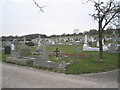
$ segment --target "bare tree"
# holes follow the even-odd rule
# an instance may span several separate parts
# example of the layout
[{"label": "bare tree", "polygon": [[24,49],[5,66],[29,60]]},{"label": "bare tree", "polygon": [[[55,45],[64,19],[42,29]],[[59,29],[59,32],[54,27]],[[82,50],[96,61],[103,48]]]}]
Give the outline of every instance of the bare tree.
[{"label": "bare tree", "polygon": [[102,2],[99,0],[98,1],[92,0],[88,0],[91,1],[94,5],[95,9],[95,13],[91,15],[94,19],[95,20],[98,22],[98,26],[99,38],[99,47],[100,45],[99,50],[99,61],[103,61],[103,49],[102,45],[103,31],[106,27],[108,24],[112,23],[116,24],[116,22],[113,22],[115,18],[116,19],[120,19],[118,18],[120,11],[120,1],[110,0],[105,3],[106,2]]},{"label": "bare tree", "polygon": [[44,12],[43,9],[45,6],[41,6],[43,7],[39,6],[39,4],[34,0],[33,1],[38,8],[39,8],[41,12]]},{"label": "bare tree", "polygon": [[74,34],[78,34],[79,33],[79,29],[74,29],[73,32]]}]

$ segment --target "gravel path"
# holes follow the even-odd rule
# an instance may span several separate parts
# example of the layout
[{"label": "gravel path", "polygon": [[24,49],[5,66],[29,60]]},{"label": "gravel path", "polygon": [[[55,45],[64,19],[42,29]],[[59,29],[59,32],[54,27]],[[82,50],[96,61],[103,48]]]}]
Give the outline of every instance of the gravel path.
[{"label": "gravel path", "polygon": [[16,65],[12,64],[3,63],[2,66],[2,88],[118,88],[118,70],[115,70],[108,72],[93,74],[75,75],[69,75],[61,74],[53,72],[52,72],[45,70],[41,70],[29,67],[21,66]]}]

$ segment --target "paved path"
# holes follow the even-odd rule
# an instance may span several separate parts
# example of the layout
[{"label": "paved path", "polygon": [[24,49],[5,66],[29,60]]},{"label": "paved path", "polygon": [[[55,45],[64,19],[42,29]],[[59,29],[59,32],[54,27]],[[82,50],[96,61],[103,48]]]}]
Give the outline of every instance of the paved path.
[{"label": "paved path", "polygon": [[116,70],[108,72],[95,74],[76,75],[69,75],[61,74],[53,72],[52,72],[45,70],[41,70],[29,67],[21,66],[16,65],[12,64],[3,63],[2,66],[2,71],[3,69],[2,76],[2,87],[5,88],[117,88],[118,86],[118,81],[117,83],[118,77],[118,71]]}]

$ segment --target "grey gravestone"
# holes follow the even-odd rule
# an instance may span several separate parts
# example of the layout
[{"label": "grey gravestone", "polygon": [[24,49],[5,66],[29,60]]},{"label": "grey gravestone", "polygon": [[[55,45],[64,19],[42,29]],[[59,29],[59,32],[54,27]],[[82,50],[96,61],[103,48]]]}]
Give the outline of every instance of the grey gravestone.
[{"label": "grey gravestone", "polygon": [[44,40],[41,42],[40,52],[39,50],[40,56],[36,59],[39,61],[48,61],[49,59],[47,54],[46,51]]},{"label": "grey gravestone", "polygon": [[39,55],[40,53],[40,49],[38,48],[36,48],[34,52],[31,54],[35,55]]},{"label": "grey gravestone", "polygon": [[48,61],[49,59],[47,54],[44,54],[40,55],[37,59],[37,61]]},{"label": "grey gravestone", "polygon": [[26,56],[30,54],[30,49],[28,48],[22,48],[20,51],[20,55],[22,56]]},{"label": "grey gravestone", "polygon": [[11,47],[10,46],[6,46],[4,50],[4,53],[7,54],[11,54]]},{"label": "grey gravestone", "polygon": [[26,42],[26,38],[24,36],[23,41],[24,39],[23,44],[27,43]]},{"label": "grey gravestone", "polygon": [[30,54],[30,48],[29,48],[25,45],[24,44],[22,45],[21,46],[19,49],[20,56],[26,56]]},{"label": "grey gravestone", "polygon": [[80,47],[78,47],[76,51],[79,53],[80,51],[81,53]]},{"label": "grey gravestone", "polygon": [[59,68],[63,68],[67,67],[70,63],[65,63],[63,62],[59,64]]},{"label": "grey gravestone", "polygon": [[41,36],[39,36],[38,41],[38,47],[42,46],[41,45]]},{"label": "grey gravestone", "polygon": [[14,57],[20,57],[20,53],[18,52],[14,52],[14,54],[13,52],[11,56]]},{"label": "grey gravestone", "polygon": [[119,48],[118,50],[119,46],[118,48],[117,44],[111,44],[110,48],[108,50],[109,53],[116,53],[120,52]]},{"label": "grey gravestone", "polygon": [[92,41],[88,41],[89,47],[93,46],[92,45]]}]

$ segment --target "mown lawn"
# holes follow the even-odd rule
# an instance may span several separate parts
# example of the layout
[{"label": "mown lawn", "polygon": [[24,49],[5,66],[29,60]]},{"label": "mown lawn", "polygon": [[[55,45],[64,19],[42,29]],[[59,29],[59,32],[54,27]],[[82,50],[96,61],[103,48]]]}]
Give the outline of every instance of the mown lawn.
[{"label": "mown lawn", "polygon": [[[63,71],[64,73],[69,74],[78,74],[91,73],[95,73],[99,72],[108,71],[116,69],[118,69],[118,54],[111,54],[107,52],[104,52],[103,57],[104,57],[104,61],[103,62],[99,62],[97,61],[99,52],[88,51],[84,51],[80,52],[81,53],[76,52],[76,50],[78,46],[76,45],[67,45],[63,46],[46,46],[47,53],[48,52],[53,52],[57,49],[55,48],[58,48],[60,52],[64,53],[73,54],[88,54],[92,56],[88,58],[80,58],[76,57],[78,58],[73,57],[61,58],[63,59],[56,60],[55,55],[51,56],[49,56],[51,61],[58,62],[72,62],[70,61],[74,62],[74,63],[67,67],[65,71]],[[5,55],[4,52],[0,52],[2,53],[1,57],[4,62],[8,56],[11,56],[9,55]],[[35,45],[35,47],[31,47],[31,53],[33,52],[36,47]],[[81,51],[82,49],[82,44],[80,47]],[[14,52],[13,50],[12,53]]]},{"label": "mown lawn", "polygon": [[[111,54],[107,52],[104,52],[103,54],[104,60],[103,62],[99,62],[97,61],[99,52],[88,51],[84,51],[80,52],[81,53],[76,52],[76,50],[78,46],[76,45],[68,45],[64,46],[47,46],[46,49],[48,52],[54,52],[56,48],[58,48],[60,52],[64,53],[75,54],[89,54],[92,56],[88,58],[82,58],[68,57],[67,59],[57,60],[52,60],[57,62],[60,61],[58,62],[63,61],[67,62],[72,61],[76,62],[75,63],[70,65],[70,66],[67,67],[65,73],[68,74],[77,74],[90,73],[94,73],[106,71],[113,70],[118,68],[118,54]],[[50,59],[54,59],[52,58],[56,56],[50,56]],[[82,51],[82,46],[80,47],[81,49]]]},{"label": "mown lawn", "polygon": [[[5,62],[7,58],[8,57],[12,55],[10,54],[4,54],[4,50],[3,49],[0,53],[1,53],[1,60]],[[14,51],[11,51],[12,54]]]}]

